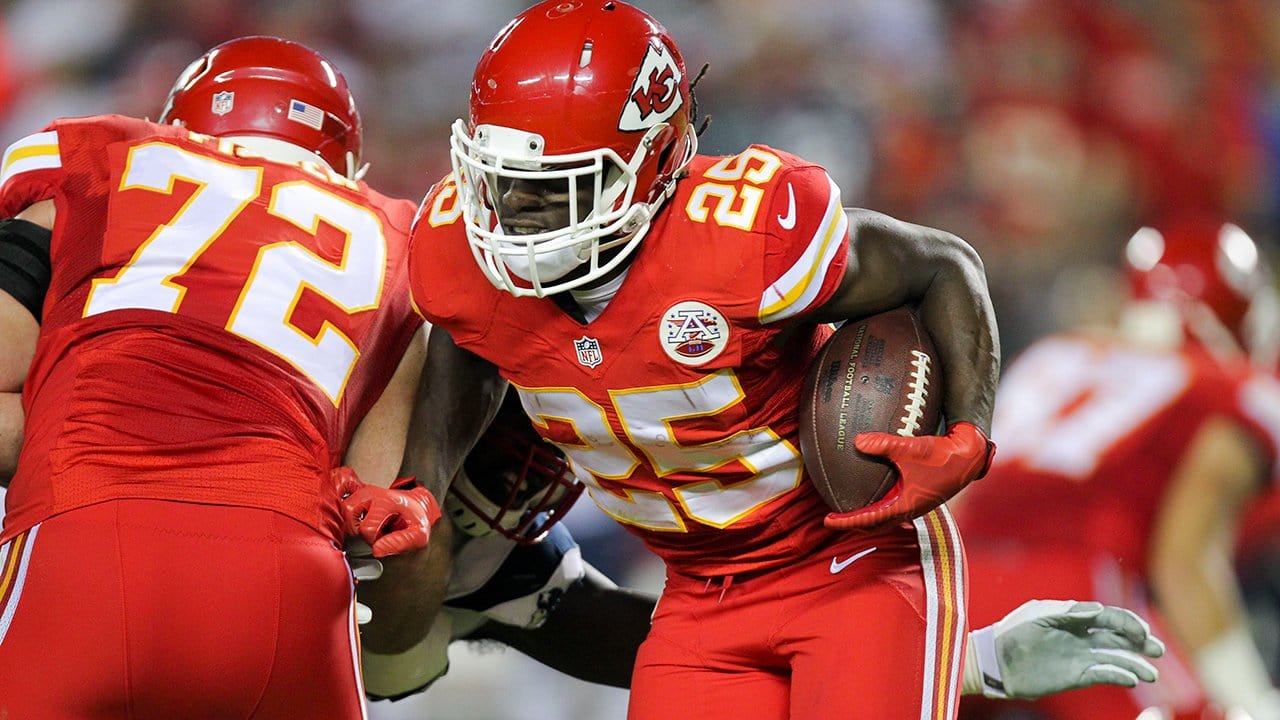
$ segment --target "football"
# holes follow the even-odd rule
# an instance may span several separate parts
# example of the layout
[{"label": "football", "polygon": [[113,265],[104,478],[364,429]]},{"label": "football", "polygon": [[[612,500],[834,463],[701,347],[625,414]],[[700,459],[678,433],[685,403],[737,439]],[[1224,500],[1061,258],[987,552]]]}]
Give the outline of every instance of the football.
[{"label": "football", "polygon": [[863,454],[854,448],[854,437],[861,431],[878,431],[907,435],[937,434],[943,400],[940,370],[931,339],[911,309],[902,307],[860,320],[847,322],[828,339],[809,368],[800,409],[800,447],[804,464],[818,492],[834,512],[856,511],[882,497],[897,481],[897,471],[887,460]]}]

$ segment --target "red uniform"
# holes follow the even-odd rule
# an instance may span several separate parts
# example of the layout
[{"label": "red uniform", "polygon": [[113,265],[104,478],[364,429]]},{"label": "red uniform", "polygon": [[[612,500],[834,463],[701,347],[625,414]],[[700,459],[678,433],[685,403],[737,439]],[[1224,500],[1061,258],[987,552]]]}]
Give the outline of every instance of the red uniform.
[{"label": "red uniform", "polygon": [[351,585],[341,552],[335,494],[327,475],[338,464],[358,421],[382,392],[420,321],[409,306],[403,255],[413,204],[389,199],[314,166],[281,164],[247,156],[229,143],[121,116],[59,121],[10,147],[0,177],[0,216],[10,216],[33,202],[52,197],[58,211],[51,252],[53,272],[35,358],[24,388],[26,440],[8,496],[3,535],[7,574],[0,572],[0,713],[15,717],[97,717],[126,706],[133,717],[271,717],[353,717],[361,713],[350,617]]},{"label": "red uniform", "polygon": [[[1280,390],[1272,379],[1251,373],[1245,365],[1221,364],[1197,346],[1178,352],[1143,351],[1110,339],[1061,335],[1037,343],[1010,366],[1001,385],[992,434],[1000,449],[988,478],[970,488],[956,516],[965,536],[972,577],[971,623],[976,627],[994,622],[1025,600],[1038,597],[1074,598],[1130,607],[1160,627],[1159,611],[1147,605],[1145,581],[1150,538],[1172,475],[1190,441],[1208,421],[1225,416],[1251,433],[1273,467],[1280,436],[1280,418],[1274,413]],[[1042,698],[1035,706],[1053,718],[1133,718],[1145,707],[1162,706],[1185,718],[1209,717],[1205,698],[1182,651],[1171,641],[1168,653],[1157,662],[1162,681],[1130,690],[1102,686]]]},{"label": "red uniform", "polygon": [[[486,281],[468,246],[452,180],[445,181],[425,200],[415,224],[410,263],[415,302],[429,320],[447,330],[458,345],[494,363],[515,386],[540,433],[563,448],[598,506],[644,540],[669,565],[667,587],[633,677],[631,717],[949,718],[956,695],[965,624],[960,544],[945,511],[875,534],[839,534],[822,527],[827,509],[805,476],[797,444],[797,408],[805,371],[830,329],[784,322],[831,299],[844,276],[848,250],[847,220],[836,187],[822,169],[766,147],[753,146],[739,155],[725,158],[697,157],[641,243],[617,293],[597,318],[582,325],[548,299],[513,296]],[[873,556],[844,567],[843,560],[874,548]],[[909,692],[884,693],[884,687],[915,688]]]}]

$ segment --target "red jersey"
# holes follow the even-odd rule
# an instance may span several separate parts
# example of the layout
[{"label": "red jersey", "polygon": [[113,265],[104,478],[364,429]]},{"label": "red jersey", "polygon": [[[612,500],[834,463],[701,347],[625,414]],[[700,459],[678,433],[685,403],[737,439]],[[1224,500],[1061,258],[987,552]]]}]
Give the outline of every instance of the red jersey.
[{"label": "red jersey", "polygon": [[337,538],[336,502],[327,473],[339,461],[359,420],[384,389],[420,321],[409,303],[404,257],[413,204],[389,199],[313,164],[284,164],[256,158],[230,143],[130,118],[106,116],[58,121],[9,147],[0,172],[0,216],[11,216],[35,201],[52,197],[58,210],[51,248],[52,271],[35,358],[24,387],[25,443],[8,495],[3,540],[58,512],[115,498],[144,498],[254,507],[282,512]]},{"label": "red jersey", "polygon": [[1097,553],[1114,557],[1121,567],[1147,568],[1147,544],[1169,480],[1189,443],[1206,422],[1222,416],[1236,422],[1253,436],[1273,471],[1280,439],[1280,388],[1274,379],[1254,372],[1244,364],[1223,364],[1196,346],[1173,352],[1141,350],[1113,339],[1062,335],[1037,342],[1008,368],[999,390],[992,435],[1000,449],[988,477],[968,489],[956,517],[971,551],[985,544],[1011,544],[1031,548],[1070,548],[1082,555]]},{"label": "red jersey", "polygon": [[475,262],[465,234],[452,179],[445,179],[426,199],[415,222],[409,257],[414,300],[427,319],[448,331],[456,344],[494,363],[518,390],[524,407],[542,435],[562,447],[599,507],[640,537],[675,569],[694,575],[734,574],[782,565],[830,536],[820,521],[828,510],[806,479],[797,445],[798,401],[807,367],[831,329],[779,322],[821,305],[834,294],[844,275],[848,250],[848,221],[835,185],[823,169],[767,147],[752,146],[739,155],[723,158],[697,157],[639,246],[618,291],[597,319],[580,325],[548,298],[516,297],[491,285]]}]

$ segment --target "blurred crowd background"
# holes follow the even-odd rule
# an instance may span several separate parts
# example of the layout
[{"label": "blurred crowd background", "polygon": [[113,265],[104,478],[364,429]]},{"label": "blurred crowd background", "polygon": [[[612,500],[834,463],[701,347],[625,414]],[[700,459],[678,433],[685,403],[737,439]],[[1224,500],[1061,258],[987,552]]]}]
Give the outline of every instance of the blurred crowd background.
[{"label": "blurred crowd background", "polygon": [[[691,73],[711,63],[696,92],[701,111],[714,119],[702,139],[703,153],[730,154],[755,141],[794,152],[827,166],[844,191],[845,202],[954,232],[978,247],[986,262],[1007,357],[1044,333],[1105,315],[1116,290],[1112,267],[1132,231],[1177,209],[1213,212],[1244,227],[1272,255],[1280,228],[1280,2],[1258,0],[636,0],[665,23],[680,46]],[[274,34],[306,43],[328,55],[346,73],[364,115],[368,182],[386,194],[417,199],[448,170],[447,127],[465,113],[470,72],[493,33],[530,2],[491,0],[9,0],[0,17],[0,140],[6,145],[57,117],[109,113],[155,117],[177,72],[211,45],[242,34]],[[429,718],[623,717],[622,691],[590,690],[514,655],[482,651],[455,654],[451,676],[432,691]],[[589,560],[623,582],[656,589],[661,576],[642,548],[584,502],[569,518]]]}]

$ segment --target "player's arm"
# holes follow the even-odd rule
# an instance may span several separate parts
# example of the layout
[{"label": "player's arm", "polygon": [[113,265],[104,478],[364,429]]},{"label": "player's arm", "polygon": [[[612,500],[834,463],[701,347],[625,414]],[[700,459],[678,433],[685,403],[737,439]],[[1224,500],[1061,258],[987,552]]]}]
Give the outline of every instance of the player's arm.
[{"label": "player's arm", "polygon": [[13,218],[0,221],[0,334],[5,340],[0,346],[0,483],[6,486],[15,469],[23,438],[24,418],[21,402],[21,390],[34,355],[43,301],[51,278],[50,254],[51,232],[56,216],[53,200],[44,200],[30,206]]},{"label": "player's arm", "polygon": [[448,333],[436,327],[429,335],[427,354],[412,415],[401,474],[413,476],[438,498],[443,498],[448,486],[461,469],[465,459],[500,407],[507,385],[492,363],[456,345]]},{"label": "player's arm", "polygon": [[832,297],[807,317],[812,320],[831,322],[863,317],[904,305],[915,307],[939,354],[945,377],[944,413],[949,423],[966,421],[989,433],[999,369],[999,346],[996,321],[980,256],[969,244],[948,232],[904,222],[866,209],[848,209],[850,236],[848,262],[842,282]]},{"label": "player's arm", "polygon": [[472,640],[496,640],[564,673],[586,681],[625,688],[630,686],[631,673],[639,646],[647,634],[657,599],[653,594],[619,587],[592,566],[585,565],[586,575],[566,590],[559,604],[539,628],[529,629],[491,621],[483,625],[465,639]]},{"label": "player's arm", "polygon": [[1270,684],[1264,663],[1249,634],[1243,602],[1232,572],[1230,552],[1234,526],[1245,500],[1260,487],[1267,467],[1253,439],[1234,422],[1220,417],[1203,425],[1183,452],[1155,522],[1148,571],[1155,598],[1163,612],[1171,631],[1192,655],[1201,680],[1212,699],[1225,707],[1240,707],[1259,720],[1280,717],[1280,698]]},{"label": "player's arm", "polygon": [[943,413],[948,425],[944,436],[901,437],[886,433],[859,433],[854,444],[862,452],[887,458],[900,470],[900,482],[879,502],[854,512],[828,515],[826,525],[838,529],[868,528],[914,518],[937,507],[987,471],[994,448],[988,438],[999,371],[999,348],[996,322],[981,261],[975,250],[961,239],[943,231],[903,222],[869,210],[848,210],[850,240],[845,274],[833,297],[803,318],[830,322],[866,316],[904,305],[913,306],[933,340],[944,372]]},{"label": "player's arm", "polygon": [[[359,567],[368,563],[380,566],[383,580],[357,583],[357,598],[372,611],[372,620],[361,627],[362,646],[379,653],[395,653],[413,645],[424,637],[442,605],[450,569],[451,523],[437,522],[430,527],[430,542],[426,548],[380,558],[352,558],[359,578]],[[428,329],[424,326],[415,334],[390,381],[380,397],[356,428],[343,462],[354,471],[363,483],[385,488],[395,481],[405,446],[409,423],[425,358]]]}]

